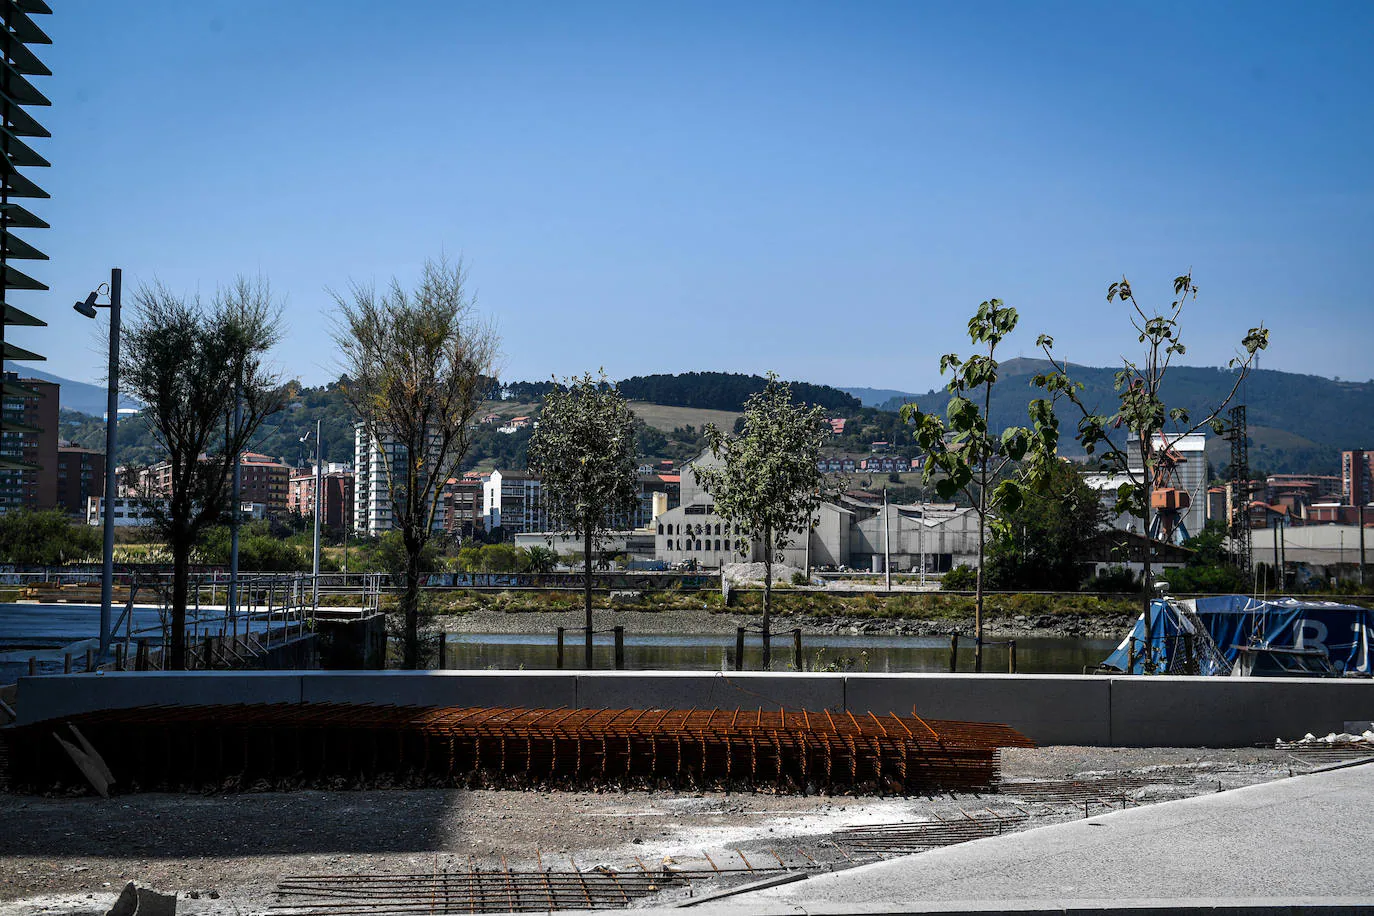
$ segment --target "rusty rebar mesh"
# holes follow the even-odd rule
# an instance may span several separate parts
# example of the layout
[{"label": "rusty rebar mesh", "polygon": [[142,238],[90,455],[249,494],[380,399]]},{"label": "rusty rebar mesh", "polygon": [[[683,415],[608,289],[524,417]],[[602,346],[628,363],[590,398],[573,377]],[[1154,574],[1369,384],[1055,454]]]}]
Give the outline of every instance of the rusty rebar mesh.
[{"label": "rusty rebar mesh", "polygon": [[446,708],[329,704],[159,707],[103,711],[27,726],[10,732],[11,778],[15,787],[34,792],[84,785],[84,779],[54,736],[70,722],[98,750],[115,776],[117,791],[373,786],[542,785],[565,787],[741,786],[789,791],[909,792],[936,789],[988,790],[998,783],[1001,746],[1033,747],[1024,735],[1004,725],[886,715],[752,709],[721,710]]}]

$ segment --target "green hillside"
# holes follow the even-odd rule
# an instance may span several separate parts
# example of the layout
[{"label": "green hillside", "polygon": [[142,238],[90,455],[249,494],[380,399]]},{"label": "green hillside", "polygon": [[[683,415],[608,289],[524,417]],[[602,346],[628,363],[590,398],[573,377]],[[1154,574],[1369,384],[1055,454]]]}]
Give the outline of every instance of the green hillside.
[{"label": "green hillside", "polygon": [[[1340,449],[1374,447],[1374,413],[1369,407],[1374,384],[1263,370],[1251,374],[1238,401],[1248,404],[1252,443],[1250,461],[1256,472],[1337,474]],[[291,383],[286,408],[266,421],[251,448],[296,465],[313,458],[313,447],[299,443],[300,437],[322,420],[326,461],[353,461],[353,415],[335,383],[311,389]],[[645,459],[669,458],[679,461],[694,457],[704,445],[702,427],[707,420],[724,426],[737,415],[722,408],[654,401],[634,405],[642,417],[639,446]],[[906,397],[891,399],[882,410],[858,406],[855,397],[823,386],[806,386],[805,390],[840,395],[830,413],[850,419],[845,436],[831,440],[832,447],[848,453],[866,453],[872,440],[888,440],[898,454],[914,454],[915,445],[894,414]],[[710,373],[650,378],[664,400],[736,404],[759,377]],[[1026,423],[1026,404],[1041,393],[1031,385],[1031,377],[1046,367],[1042,360],[1014,359],[1002,364],[1002,381],[995,390],[992,413],[994,428]],[[1235,377],[1229,371],[1209,368],[1175,367],[1167,374],[1165,402],[1198,412],[1223,397]],[[465,468],[524,468],[529,429],[501,435],[491,423],[476,430]],[[123,418],[120,425],[120,463],[153,463],[162,453],[140,417]],[[1108,413],[1115,401],[1113,368],[1073,367],[1074,376],[1085,384],[1084,401]],[[63,411],[61,436],[87,447],[103,450],[104,421],[85,414]],[[506,416],[538,414],[537,394],[516,384],[509,386],[524,396],[485,404],[482,412]],[[910,397],[927,410],[943,410],[949,394],[938,389]],[[712,376],[719,384],[698,395],[690,394],[691,379]],[[1226,443],[1217,440],[1208,450],[1215,465],[1230,460]],[[1066,439],[1063,450],[1072,453],[1075,443]],[[1074,424],[1065,416],[1066,432]]]},{"label": "green hillside", "polygon": [[[1369,410],[1374,383],[1339,381],[1320,377],[1260,369],[1249,375],[1234,403],[1246,403],[1251,436],[1250,462],[1253,470],[1271,473],[1338,473],[1339,450],[1374,446],[1374,411]],[[1223,398],[1235,381],[1234,373],[1226,369],[1176,366],[1167,373],[1162,395],[1169,407],[1185,407],[1196,417]],[[993,390],[992,425],[996,428],[1026,423],[1026,403],[1043,394],[1032,385],[1032,376],[1049,368],[1044,360],[1013,359],[1002,364],[1000,384]],[[1084,384],[1083,401],[1096,411],[1110,414],[1116,401],[1115,369],[1073,366],[1071,376]],[[942,410],[949,396],[941,389],[914,396],[924,410]],[[1208,450],[1215,462],[1230,460],[1220,441]],[[893,398],[882,407],[895,412],[903,401]],[[1064,414],[1064,425],[1071,428],[1070,415]]]}]

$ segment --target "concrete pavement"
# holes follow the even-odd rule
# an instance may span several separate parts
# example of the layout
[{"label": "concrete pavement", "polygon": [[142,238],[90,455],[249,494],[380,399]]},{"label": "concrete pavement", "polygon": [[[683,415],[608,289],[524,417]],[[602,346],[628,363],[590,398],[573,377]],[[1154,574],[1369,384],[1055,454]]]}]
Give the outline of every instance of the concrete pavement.
[{"label": "concrete pavement", "polygon": [[695,908],[701,916],[750,913],[830,914],[835,913],[1137,912],[1151,910],[1248,913],[1374,912],[1374,857],[1369,854],[1370,831],[1374,823],[1374,764],[1335,769],[1216,794],[1121,811],[940,849],[739,895]]}]

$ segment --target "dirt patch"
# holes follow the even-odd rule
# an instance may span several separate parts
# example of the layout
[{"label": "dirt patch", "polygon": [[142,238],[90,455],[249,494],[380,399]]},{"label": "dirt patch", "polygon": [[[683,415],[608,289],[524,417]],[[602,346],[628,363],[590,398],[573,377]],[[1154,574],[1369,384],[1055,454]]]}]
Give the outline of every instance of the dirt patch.
[{"label": "dirt patch", "polygon": [[[874,856],[834,842],[837,828],[962,816],[983,810],[1028,812],[1027,827],[1084,815],[1079,804],[993,794],[916,797],[810,797],[754,793],[389,790],[336,792],[307,791],[221,795],[145,794],[102,799],[0,795],[0,915],[105,913],[127,880],[180,894],[179,914],[258,913],[277,901],[273,891],[284,876],[332,874],[429,874],[471,867],[589,868],[605,862],[617,868],[660,867],[665,858],[704,863],[703,853],[723,867],[740,867],[740,856],[756,865],[780,856],[791,867],[841,868]],[[1145,804],[1285,777],[1306,767],[1280,751],[1052,747],[1005,752],[1004,777],[1009,781],[1138,774],[1140,784],[1100,803],[1109,806]],[[680,887],[663,892],[671,897],[688,893]]]}]

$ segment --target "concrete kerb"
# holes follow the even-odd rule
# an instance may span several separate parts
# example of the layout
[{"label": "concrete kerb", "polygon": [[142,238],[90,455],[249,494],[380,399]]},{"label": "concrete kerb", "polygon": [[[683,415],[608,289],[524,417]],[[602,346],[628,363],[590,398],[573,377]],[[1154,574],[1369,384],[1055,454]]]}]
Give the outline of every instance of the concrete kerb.
[{"label": "concrete kerb", "polygon": [[1309,732],[1321,735],[1342,731],[1345,721],[1368,717],[1374,709],[1374,682],[1368,679],[1200,678],[1159,676],[1111,678],[1111,709],[1112,743],[1116,746],[1236,747],[1273,742],[1276,738],[1295,739]]},{"label": "concrete kerb", "polygon": [[577,675],[576,705],[584,709],[648,708],[745,709],[800,709],[842,712],[846,707],[846,676],[842,674],[774,674],[763,672],[584,672]]},{"label": "concrete kerb", "polygon": [[1111,698],[1112,682],[1108,678],[1077,675],[943,674],[939,675],[850,675],[846,684],[847,710],[856,714],[913,713],[928,718],[999,722],[1016,728],[1040,744],[1112,745]]},{"label": "concrete kerb", "polygon": [[255,671],[251,672],[99,672],[74,675],[51,675],[19,678],[17,699],[18,725],[102,709],[122,709],[158,705],[218,705],[302,702],[301,674],[293,672]]},{"label": "concrete kerb", "polygon": [[308,672],[301,674],[301,701],[306,703],[379,704],[428,707],[469,706],[551,708],[576,706],[576,676],[561,672],[523,672],[436,670],[432,671],[406,671]]},{"label": "concrete kerb", "polygon": [[1374,706],[1374,682],[1363,680],[1096,677],[1065,675],[882,674],[718,672],[447,671],[367,672],[110,672],[20,678],[15,705],[21,724],[89,711],[144,706],[322,702],[446,706],[484,705],[535,708],[776,708],[907,714],[913,711],[924,717],[1002,722],[1017,728],[1039,743],[1102,746],[1247,747],[1313,732],[1339,731],[1347,720],[1369,719]]}]

